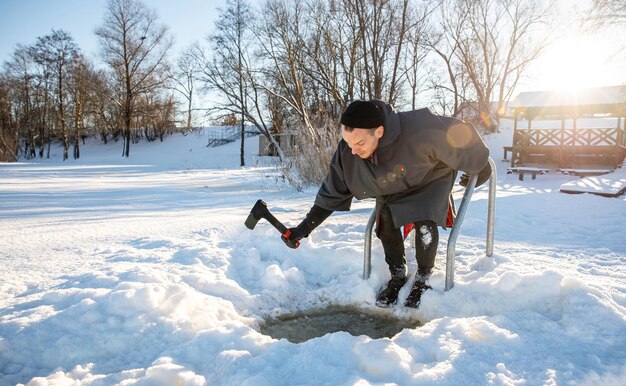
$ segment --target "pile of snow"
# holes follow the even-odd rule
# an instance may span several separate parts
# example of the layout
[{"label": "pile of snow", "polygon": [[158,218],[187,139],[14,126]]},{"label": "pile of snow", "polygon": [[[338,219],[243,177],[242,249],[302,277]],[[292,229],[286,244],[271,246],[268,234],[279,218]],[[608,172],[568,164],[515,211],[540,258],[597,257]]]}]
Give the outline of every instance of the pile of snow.
[{"label": "pile of snow", "polygon": [[[286,185],[273,167],[256,155],[258,138],[246,141],[246,167],[239,167],[239,142],[207,149],[205,133],[179,134],[163,142],[133,144],[130,158],[121,158],[121,143],[84,145],[80,161],[59,162],[59,150],[53,159],[0,165],[0,264],[0,384],[57,385],[149,385],[438,384],[449,385],[486,384],[580,384],[623,385],[626,374],[626,244],[623,237],[626,198],[559,194],[559,186],[578,177],[550,174],[522,182],[506,172],[506,164],[499,162],[503,146],[511,143],[511,127],[485,139],[499,168],[495,254],[485,257],[487,188],[477,188],[456,247],[455,287],[444,293],[446,232],[442,230],[436,270],[419,309],[378,309],[374,304],[375,293],[388,278],[380,242],[374,241],[372,276],[368,281],[361,280],[364,229],[373,201],[354,202],[352,212],[335,213],[294,251],[285,247],[276,231],[263,220],[251,232],[242,225],[253,203],[262,197],[275,215],[289,226],[297,224],[312,205],[316,189],[298,192]],[[406,329],[390,339],[375,339],[338,332],[298,344],[265,336],[257,331],[264,318],[332,304],[349,305],[426,323],[420,328]],[[408,251],[411,271],[416,271],[412,250]],[[459,200],[463,192],[459,186],[454,193]]]},{"label": "pile of snow", "polygon": [[612,172],[603,175],[586,177],[578,180],[568,182],[560,186],[560,191],[571,193],[592,193],[607,196],[616,196],[626,192],[626,168],[620,168]]}]

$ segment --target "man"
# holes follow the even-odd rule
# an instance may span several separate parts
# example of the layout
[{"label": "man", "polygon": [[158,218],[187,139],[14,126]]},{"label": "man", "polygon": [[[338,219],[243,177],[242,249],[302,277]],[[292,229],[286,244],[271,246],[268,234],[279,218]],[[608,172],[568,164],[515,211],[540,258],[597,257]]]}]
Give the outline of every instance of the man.
[{"label": "man", "polygon": [[426,283],[434,266],[438,240],[438,226],[446,227],[449,208],[449,198],[458,170],[465,171],[460,183],[466,187],[470,175],[478,175],[478,186],[490,178],[491,168],[488,162],[488,149],[474,128],[456,119],[434,115],[427,109],[398,113],[389,105],[379,100],[365,101],[356,100],[346,108],[341,117],[342,140],[332,158],[328,174],[318,191],[314,204],[304,220],[296,227],[290,229],[291,236],[282,240],[294,249],[298,241],[307,236],[334,211],[349,211],[353,198],[361,199],[375,197],[377,202],[378,217],[376,233],[382,243],[391,278],[377,295],[376,304],[385,308],[397,303],[399,290],[407,283],[407,270],[403,238],[401,227],[406,224],[413,224],[417,232],[416,243],[416,256],[418,269],[413,287],[404,305],[417,308],[423,291],[432,288]]}]

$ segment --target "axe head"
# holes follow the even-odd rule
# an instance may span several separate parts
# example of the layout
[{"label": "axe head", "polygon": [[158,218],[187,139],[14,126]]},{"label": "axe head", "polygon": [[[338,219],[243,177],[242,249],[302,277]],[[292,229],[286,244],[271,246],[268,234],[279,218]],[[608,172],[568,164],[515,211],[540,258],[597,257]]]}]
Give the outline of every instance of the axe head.
[{"label": "axe head", "polygon": [[268,213],[267,205],[264,201],[259,199],[255,204],[251,210],[245,222],[245,225],[248,229],[253,230],[257,224],[259,220],[266,217],[266,213]]}]

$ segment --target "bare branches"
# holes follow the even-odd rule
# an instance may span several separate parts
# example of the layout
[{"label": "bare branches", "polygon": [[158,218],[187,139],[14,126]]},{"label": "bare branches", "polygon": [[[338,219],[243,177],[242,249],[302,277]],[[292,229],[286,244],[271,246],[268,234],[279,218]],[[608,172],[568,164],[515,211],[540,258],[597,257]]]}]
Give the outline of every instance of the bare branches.
[{"label": "bare branches", "polygon": [[56,92],[58,115],[60,123],[61,136],[63,141],[64,150],[63,157],[64,161],[68,159],[69,148],[65,107],[66,93],[64,89],[66,81],[65,77],[71,64],[76,58],[78,54],[78,48],[72,37],[67,32],[53,30],[51,34],[39,38],[35,46],[32,48],[33,56],[36,62],[49,66],[56,78]]},{"label": "bare branches", "polygon": [[[441,8],[441,22],[439,31],[429,43],[430,48],[445,62],[454,100],[454,114],[459,113],[462,107],[460,103],[462,99],[473,102],[464,104],[476,110],[478,124],[489,130],[495,130],[499,118],[498,112],[504,109],[521,75],[532,61],[536,59],[545,48],[551,36],[543,30],[541,37],[535,36],[536,32],[550,17],[550,7],[536,0],[487,0],[483,1],[461,0],[447,0]],[[497,106],[491,105],[494,100]]]},{"label": "bare branches", "polygon": [[590,13],[586,19],[588,22],[597,27],[603,27],[608,25],[615,26],[622,26],[626,25],[626,3],[622,0],[593,0],[593,5]]},{"label": "bare branches", "polygon": [[[81,76],[81,65],[66,65],[80,55],[65,55],[67,61],[33,60],[34,49],[17,50],[5,69],[11,84],[12,111],[19,111],[12,123],[25,139],[24,152],[34,155],[36,144],[46,143],[43,127],[52,126],[60,130],[71,117],[77,138],[80,126],[97,125],[103,138],[123,136],[125,145],[123,155],[128,157],[130,141],[137,140],[141,123],[164,129],[169,124],[173,93],[178,97],[187,129],[192,127],[193,102],[198,92],[209,92],[218,99],[204,109],[242,125],[253,124],[274,144],[282,159],[293,154],[283,153],[275,138],[277,134],[289,134],[300,139],[300,145],[322,149],[320,157],[325,157],[334,145],[340,112],[351,100],[379,98],[403,108],[419,108],[418,94],[430,90],[430,103],[446,114],[458,114],[466,105],[475,110],[479,116],[492,118],[482,123],[492,129],[497,121],[495,113],[504,107],[529,64],[541,54],[551,38],[544,25],[550,7],[538,0],[266,0],[255,9],[245,0],[228,0],[209,39],[184,51],[170,71],[167,54],[172,44],[167,28],[159,22],[157,15],[139,0],[108,0],[103,22],[96,30],[107,72],[87,68]],[[59,64],[68,71],[60,76],[71,83],[59,90]],[[96,84],[99,92],[81,86],[82,82]],[[71,54],[72,45],[55,47]],[[163,114],[154,110],[155,105],[163,109]],[[45,55],[41,47],[39,58]]]},{"label": "bare branches", "polygon": [[167,68],[166,55],[172,45],[172,40],[165,26],[159,23],[155,12],[149,9],[138,0],[109,0],[104,21],[102,25],[96,29],[96,34],[100,40],[103,59],[109,66],[124,94],[120,99],[119,103],[123,107],[125,144],[123,155],[128,157],[131,139],[131,127],[136,107],[135,103],[139,95],[153,92],[164,86],[168,77],[166,72]]},{"label": "bare branches", "polygon": [[200,69],[200,65],[193,52],[200,49],[197,43],[184,50],[177,60],[174,72],[171,77],[174,84],[172,88],[180,94],[184,98],[187,103],[187,114],[186,125],[188,131],[193,127],[192,121],[194,108],[193,107],[193,103],[195,95],[195,81],[197,80]]}]

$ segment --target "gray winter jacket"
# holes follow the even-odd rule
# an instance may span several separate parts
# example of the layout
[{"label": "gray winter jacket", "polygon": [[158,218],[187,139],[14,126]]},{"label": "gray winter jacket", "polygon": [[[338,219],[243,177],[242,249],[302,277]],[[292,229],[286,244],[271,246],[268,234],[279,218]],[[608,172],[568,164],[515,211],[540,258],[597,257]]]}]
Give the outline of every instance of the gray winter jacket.
[{"label": "gray winter jacket", "polygon": [[478,174],[486,165],[489,152],[476,130],[472,126],[453,118],[434,115],[427,109],[398,113],[389,105],[381,101],[373,101],[382,107],[385,114],[384,133],[374,154],[370,159],[363,159],[353,154],[344,140],[340,141],[331,161],[330,169],[316,196],[315,205],[331,211],[345,211],[350,209],[352,199],[376,198],[378,203],[384,202],[389,206],[395,227],[422,220],[430,220],[445,228],[449,196],[459,169],[471,175]]}]

